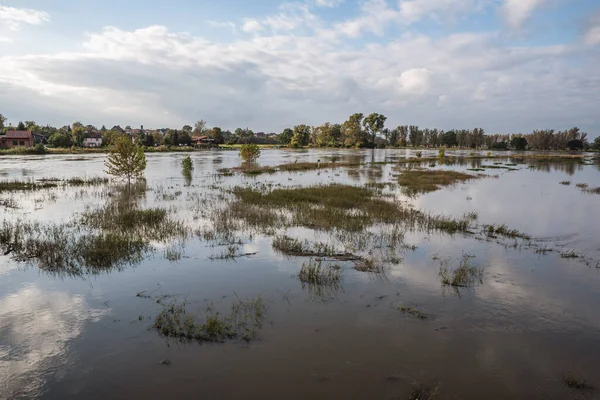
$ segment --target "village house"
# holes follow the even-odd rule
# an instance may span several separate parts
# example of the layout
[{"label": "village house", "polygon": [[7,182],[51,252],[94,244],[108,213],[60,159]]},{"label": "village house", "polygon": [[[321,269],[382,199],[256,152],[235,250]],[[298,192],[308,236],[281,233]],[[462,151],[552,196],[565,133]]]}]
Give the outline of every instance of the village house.
[{"label": "village house", "polygon": [[97,147],[101,147],[103,142],[102,134],[98,133],[92,133],[87,137],[83,139],[83,147],[89,147],[87,148]]},{"label": "village house", "polygon": [[8,149],[16,147],[33,147],[34,143],[34,138],[32,132],[28,131],[7,131],[6,135],[0,138],[0,148]]}]

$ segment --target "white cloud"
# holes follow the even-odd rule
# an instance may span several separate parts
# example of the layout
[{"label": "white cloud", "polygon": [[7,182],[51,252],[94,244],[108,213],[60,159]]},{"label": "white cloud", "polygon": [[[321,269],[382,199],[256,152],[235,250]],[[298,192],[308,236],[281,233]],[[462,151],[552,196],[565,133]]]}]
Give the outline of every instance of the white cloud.
[{"label": "white cloud", "polygon": [[400,91],[404,93],[415,94],[424,94],[430,89],[432,81],[430,72],[424,68],[415,68],[403,72],[399,77]]},{"label": "white cloud", "polygon": [[460,13],[473,12],[483,5],[490,2],[490,0],[400,0],[399,11],[400,17],[403,23],[412,23],[425,18],[440,18],[440,16],[448,17],[455,16]]},{"label": "white cloud", "polygon": [[12,39],[11,39],[7,37],[0,36],[0,43],[8,43],[12,42]]},{"label": "white cloud", "polygon": [[513,28],[520,28],[524,22],[529,19],[535,10],[547,2],[547,0],[504,0],[504,11],[508,24]]},{"label": "white cloud", "polygon": [[3,25],[7,26],[11,30],[18,30],[22,24],[37,25],[50,21],[50,16],[45,12],[36,10],[11,7],[0,5],[0,26]]},{"label": "white cloud", "polygon": [[600,44],[600,10],[598,10],[592,17],[590,20],[589,26],[585,35],[585,43],[591,46]]},{"label": "white cloud", "polygon": [[344,0],[315,0],[315,5],[319,7],[335,7],[340,5]]},{"label": "white cloud", "polygon": [[242,26],[242,30],[249,33],[256,33],[264,29],[263,28],[262,26],[257,20],[253,19],[245,19],[243,24]]},{"label": "white cloud", "polygon": [[361,36],[363,32],[372,33],[379,36],[383,35],[387,26],[393,21],[399,19],[399,11],[389,7],[386,0],[368,0],[361,5],[361,10],[363,14],[359,17],[339,23],[334,26],[334,30],[348,37],[355,38]]}]

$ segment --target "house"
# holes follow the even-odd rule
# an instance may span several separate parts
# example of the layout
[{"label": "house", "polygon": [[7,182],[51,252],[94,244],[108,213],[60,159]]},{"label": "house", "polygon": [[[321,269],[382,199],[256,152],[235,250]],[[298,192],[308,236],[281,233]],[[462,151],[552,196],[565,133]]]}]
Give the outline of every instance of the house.
[{"label": "house", "polygon": [[196,136],[192,137],[192,144],[195,146],[200,146],[213,145],[216,143],[215,139],[211,138],[207,136]]},{"label": "house", "polygon": [[101,134],[97,133],[92,133],[87,137],[83,139],[83,147],[90,147],[88,148],[95,147],[101,147],[102,145],[103,139]]},{"label": "house", "polygon": [[6,135],[0,139],[0,148],[3,148],[7,149],[17,147],[33,147],[34,143],[34,138],[32,132],[28,131],[7,131]]},{"label": "house", "polygon": [[34,142],[34,144],[43,143],[43,144],[47,142],[47,138],[43,135],[38,133],[32,133]]}]

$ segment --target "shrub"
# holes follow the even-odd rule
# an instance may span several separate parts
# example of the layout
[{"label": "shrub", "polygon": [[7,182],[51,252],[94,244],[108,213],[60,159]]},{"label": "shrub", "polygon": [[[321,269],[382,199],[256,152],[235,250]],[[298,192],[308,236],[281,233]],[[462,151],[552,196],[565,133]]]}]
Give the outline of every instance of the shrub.
[{"label": "shrub", "polygon": [[191,170],[192,172],[194,168],[193,163],[190,156],[188,156],[184,158],[181,163],[182,169],[184,173],[191,173]]},{"label": "shrub", "polygon": [[245,144],[241,146],[239,154],[243,161],[247,163],[253,163],[257,161],[261,154],[261,151],[258,145],[254,144]]},{"label": "shrub", "polygon": [[438,153],[438,157],[441,158],[445,158],[445,150],[446,149],[443,148],[439,149]]},{"label": "shrub", "polygon": [[422,156],[422,151],[418,151],[415,153],[417,158],[421,158]]}]

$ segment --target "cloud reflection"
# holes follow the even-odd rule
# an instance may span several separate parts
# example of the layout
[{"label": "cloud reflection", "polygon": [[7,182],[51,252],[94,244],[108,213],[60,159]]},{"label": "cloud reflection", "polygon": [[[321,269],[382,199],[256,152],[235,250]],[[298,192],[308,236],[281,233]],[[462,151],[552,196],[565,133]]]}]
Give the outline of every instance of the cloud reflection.
[{"label": "cloud reflection", "polygon": [[0,299],[0,383],[0,398],[11,398],[20,397],[33,398],[39,396],[50,375],[54,373],[56,368],[65,365],[68,360],[69,342],[80,334],[86,321],[97,321],[109,311],[89,308],[82,296],[72,295],[62,292],[48,292],[32,285]]}]

